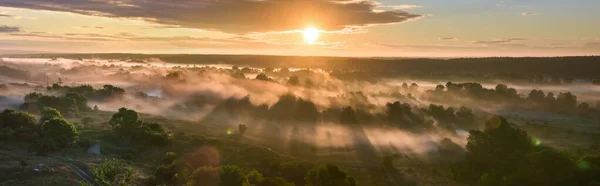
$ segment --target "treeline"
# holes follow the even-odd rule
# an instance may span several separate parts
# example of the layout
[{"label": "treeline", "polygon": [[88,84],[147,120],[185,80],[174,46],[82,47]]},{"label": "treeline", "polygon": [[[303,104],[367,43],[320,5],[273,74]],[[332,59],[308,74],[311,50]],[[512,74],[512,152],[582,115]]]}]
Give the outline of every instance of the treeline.
[{"label": "treeline", "polygon": [[65,120],[59,110],[47,107],[41,111],[41,117],[39,121],[32,115],[28,113],[16,111],[8,109],[3,111],[0,114],[0,139],[4,141],[14,141],[25,142],[31,144],[31,150],[40,153],[45,153],[65,148],[71,146],[79,141],[79,132],[75,125]]},{"label": "treeline", "polygon": [[74,93],[84,95],[87,99],[97,101],[106,101],[115,98],[121,98],[124,96],[125,92],[123,89],[112,85],[105,85],[99,89],[95,89],[90,85],[68,86],[61,86],[61,83],[56,83],[46,88],[48,92],[61,94]]},{"label": "treeline", "polygon": [[518,57],[466,58],[444,59],[410,58],[359,58],[337,57],[291,56],[240,55],[203,55],[197,54],[193,55],[187,54],[154,55],[138,54],[40,54],[38,55],[13,55],[20,57],[42,57],[47,58],[62,57],[74,59],[90,59],[94,58],[109,59],[117,59],[139,61],[155,58],[172,63],[199,64],[207,65],[212,64],[216,61],[222,61],[235,66],[251,66],[261,68],[318,68],[331,70],[336,69],[346,69],[355,71],[376,72],[378,76],[387,77],[396,77],[400,74],[407,75],[447,75],[472,74],[481,78],[483,74],[497,74],[540,75],[555,77],[563,77],[596,79],[600,78],[600,76],[595,69],[600,69],[600,57],[596,56],[566,57]]},{"label": "treeline", "polygon": [[23,70],[17,69],[2,65],[0,65],[0,75],[3,76],[4,76],[17,79],[22,79],[26,80],[30,78],[31,77],[30,72]]},{"label": "treeline", "polygon": [[449,170],[449,176],[459,182],[471,185],[496,186],[511,185],[533,185],[556,186],[585,185],[597,185],[600,181],[600,158],[598,149],[590,149],[585,153],[572,153],[565,151],[560,151],[544,145],[541,141],[532,139],[524,130],[517,128],[502,117],[495,117],[486,122],[484,131],[471,131],[468,138],[466,160],[456,164]]},{"label": "treeline", "polygon": [[[162,184],[167,185],[214,186],[245,186],[249,185],[260,186],[292,186],[296,185],[317,186],[356,186],[357,184],[355,179],[337,166],[332,164],[320,165],[314,165],[307,163],[277,159],[263,160],[260,164],[250,171],[246,173],[239,167],[234,165],[219,165],[219,162],[211,162],[208,160],[197,160],[191,158],[186,154],[179,156],[173,152],[167,152],[160,161],[160,164],[152,177],[148,179],[148,185],[158,185]],[[215,158],[204,154],[205,158]]]},{"label": "treeline", "polygon": [[[78,133],[78,129],[73,123],[66,121],[59,110],[49,107],[44,107],[40,112],[40,117],[39,121],[30,113],[7,109],[0,113],[0,140],[28,142],[32,144],[32,150],[39,152],[49,152],[68,147],[79,141]],[[122,141],[120,142],[159,146],[167,144],[169,141],[168,134],[160,124],[145,122],[139,119],[136,111],[122,108],[114,114],[109,122],[111,126],[114,136]],[[81,122],[90,123],[90,118],[83,118]],[[91,144],[81,144],[85,146]]]},{"label": "treeline", "polygon": [[[373,113],[362,108],[354,107],[332,107],[321,110],[312,101],[303,99],[289,94],[279,96],[279,100],[274,104],[270,106],[265,104],[257,105],[252,104],[249,97],[245,97],[240,99],[232,98],[227,99],[216,105],[206,120],[225,118],[233,119],[240,118],[255,118],[280,122],[304,123],[309,125],[318,123],[324,121],[338,123],[346,125],[354,125],[385,124],[398,127],[405,130],[420,131],[427,130],[433,128],[434,121],[431,118],[438,120],[439,125],[450,129],[459,128],[471,129],[477,127],[477,121],[472,110],[466,107],[462,107],[458,109],[452,107],[446,108],[440,105],[431,105],[427,108],[419,108],[406,103],[396,102],[385,104],[384,112],[378,113]],[[202,104],[205,102],[198,102]]]},{"label": "treeline", "polygon": [[578,102],[577,98],[578,97],[569,92],[562,92],[557,95],[551,92],[545,94],[543,91],[534,89],[527,95],[521,95],[517,93],[516,89],[507,86],[503,84],[499,84],[493,89],[484,88],[480,83],[455,83],[449,82],[444,85],[437,85],[435,89],[427,91],[426,98],[435,101],[442,101],[462,99],[466,98],[484,102],[500,104],[507,104],[512,106],[516,106],[528,108],[534,108],[547,111],[569,114],[579,114],[584,116],[593,117],[600,113],[600,108],[593,108],[589,103],[583,102]]}]

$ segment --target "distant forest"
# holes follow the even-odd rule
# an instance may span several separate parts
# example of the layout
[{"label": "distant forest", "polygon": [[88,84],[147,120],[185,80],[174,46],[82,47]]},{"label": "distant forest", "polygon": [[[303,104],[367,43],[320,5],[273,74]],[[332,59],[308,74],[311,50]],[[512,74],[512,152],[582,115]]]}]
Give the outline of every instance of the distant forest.
[{"label": "distant forest", "polygon": [[600,79],[600,56],[560,57],[521,57],[517,58],[507,57],[438,59],[430,58],[366,58],[332,57],[292,56],[241,55],[214,55],[192,54],[28,54],[22,55],[4,55],[4,57],[64,58],[75,59],[106,59],[125,60],[142,63],[146,60],[154,58],[171,63],[206,65],[211,64],[227,64],[241,66],[248,66],[260,68],[318,68],[332,70],[373,72],[379,72],[381,76],[394,76],[399,74],[408,75],[456,75],[460,74],[467,75],[496,75],[501,74],[507,76],[514,75],[518,76],[527,75],[533,76],[537,75],[563,77],[593,79]]}]

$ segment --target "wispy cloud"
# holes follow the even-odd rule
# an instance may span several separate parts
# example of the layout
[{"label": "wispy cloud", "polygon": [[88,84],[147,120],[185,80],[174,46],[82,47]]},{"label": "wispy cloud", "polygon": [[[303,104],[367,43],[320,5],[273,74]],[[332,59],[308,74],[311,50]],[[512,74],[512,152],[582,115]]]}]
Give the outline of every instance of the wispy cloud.
[{"label": "wispy cloud", "polygon": [[0,25],[0,33],[8,33],[21,32],[21,28],[17,27],[13,27],[5,25]]},{"label": "wispy cloud", "polygon": [[475,41],[472,43],[477,44],[506,44],[511,43],[515,41],[519,41],[528,40],[524,38],[500,38],[502,39],[490,40],[483,40]]},{"label": "wispy cloud", "polygon": [[7,18],[15,18],[18,16],[13,15],[0,13],[0,18],[4,17]]},{"label": "wispy cloud", "polygon": [[531,16],[540,15],[538,13],[528,12],[524,12],[520,14],[523,16]]},{"label": "wispy cloud", "polygon": [[459,38],[457,37],[442,37],[438,38],[438,40],[459,40]]},{"label": "wispy cloud", "polygon": [[407,5],[395,5],[385,6],[396,10],[406,10],[419,8],[423,8],[423,6],[417,5],[405,4]]}]

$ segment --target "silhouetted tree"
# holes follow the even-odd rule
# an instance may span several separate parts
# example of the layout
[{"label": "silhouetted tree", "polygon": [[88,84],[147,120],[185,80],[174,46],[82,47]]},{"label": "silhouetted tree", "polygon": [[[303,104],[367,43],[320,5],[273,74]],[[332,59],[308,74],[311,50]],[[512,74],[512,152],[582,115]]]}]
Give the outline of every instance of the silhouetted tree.
[{"label": "silhouetted tree", "polygon": [[298,76],[294,75],[290,77],[288,81],[288,84],[295,86],[299,85],[300,83]]},{"label": "silhouetted tree", "polygon": [[238,130],[241,135],[243,135],[247,129],[247,126],[243,124],[239,124],[238,126]]}]

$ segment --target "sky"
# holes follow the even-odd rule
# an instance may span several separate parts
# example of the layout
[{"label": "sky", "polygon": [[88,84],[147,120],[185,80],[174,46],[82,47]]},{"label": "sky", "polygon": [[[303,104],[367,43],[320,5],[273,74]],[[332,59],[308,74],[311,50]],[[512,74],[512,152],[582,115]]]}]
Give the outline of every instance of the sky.
[{"label": "sky", "polygon": [[[237,54],[331,56],[374,57],[478,57],[501,56],[559,56],[600,55],[600,1],[596,0],[167,0],[0,0],[0,53],[84,53]],[[313,39],[307,41],[307,29],[312,32]]]}]

